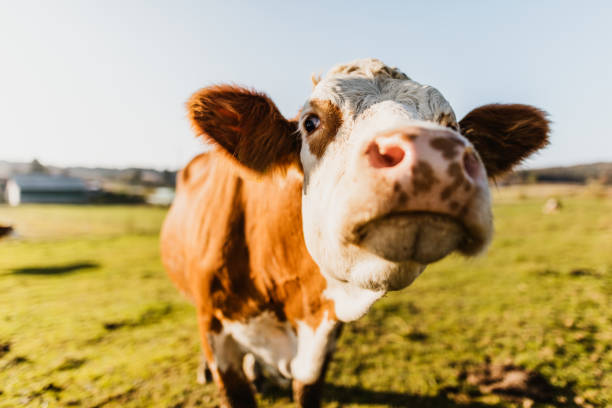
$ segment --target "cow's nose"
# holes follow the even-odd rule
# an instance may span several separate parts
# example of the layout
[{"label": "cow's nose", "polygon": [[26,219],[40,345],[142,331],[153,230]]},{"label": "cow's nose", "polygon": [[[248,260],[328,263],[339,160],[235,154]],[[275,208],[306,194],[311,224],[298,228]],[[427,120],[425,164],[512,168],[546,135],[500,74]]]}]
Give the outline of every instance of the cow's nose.
[{"label": "cow's nose", "polygon": [[481,176],[482,166],[472,147],[462,140],[449,130],[438,130],[415,127],[409,127],[376,135],[367,146],[366,153],[370,166],[376,169],[385,169],[392,170],[411,169],[423,161],[444,172],[447,168],[449,163],[454,162],[459,166],[462,174],[474,180]]},{"label": "cow's nose", "polygon": [[440,129],[416,126],[409,126],[376,134],[365,146],[364,152],[367,165],[372,171],[371,175],[376,183],[383,183],[388,186],[393,186],[389,193],[393,199],[397,199],[406,210],[429,210],[446,213],[456,212],[473,194],[476,186],[486,184],[486,176],[484,167],[470,143],[456,132],[449,129]]},{"label": "cow's nose", "polygon": [[375,139],[369,145],[366,153],[368,157],[370,165],[375,168],[387,168],[396,166],[405,158],[406,153],[402,146],[392,141],[389,143],[379,143],[385,139]]}]

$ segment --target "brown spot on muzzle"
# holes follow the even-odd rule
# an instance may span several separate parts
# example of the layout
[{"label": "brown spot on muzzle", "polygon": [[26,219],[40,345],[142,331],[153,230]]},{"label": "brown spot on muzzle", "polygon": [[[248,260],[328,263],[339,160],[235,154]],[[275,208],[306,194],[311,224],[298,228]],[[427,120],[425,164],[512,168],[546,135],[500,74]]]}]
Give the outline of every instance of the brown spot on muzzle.
[{"label": "brown spot on muzzle", "polygon": [[465,182],[468,183],[463,173],[461,167],[458,162],[454,162],[449,165],[447,172],[449,176],[453,179],[452,183],[446,187],[445,187],[440,196],[443,201],[448,200],[455,191]]},{"label": "brown spot on muzzle", "polygon": [[451,160],[455,158],[460,152],[464,146],[464,142],[457,138],[451,137],[438,137],[431,140],[430,143],[431,147],[442,152],[444,158]]},{"label": "brown spot on muzzle", "polygon": [[430,191],[433,185],[439,181],[436,177],[432,168],[430,164],[424,161],[418,161],[416,165],[412,169],[412,182],[414,194],[416,195],[422,192],[426,192]]}]

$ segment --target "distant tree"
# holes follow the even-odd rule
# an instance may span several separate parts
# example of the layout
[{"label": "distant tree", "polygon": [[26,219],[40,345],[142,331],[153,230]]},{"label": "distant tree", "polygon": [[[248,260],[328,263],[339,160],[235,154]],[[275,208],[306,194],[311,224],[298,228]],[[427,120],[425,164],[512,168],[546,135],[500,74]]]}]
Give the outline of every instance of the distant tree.
[{"label": "distant tree", "polygon": [[164,170],[162,174],[163,176],[163,180],[165,185],[172,186],[174,187],[176,178],[176,172],[173,172],[168,170]]},{"label": "distant tree", "polygon": [[34,159],[30,164],[30,170],[29,168],[30,173],[48,173],[48,172],[47,168],[43,165],[36,159]]},{"label": "distant tree", "polygon": [[606,172],[602,172],[602,173],[600,176],[600,181],[601,185],[612,185],[612,170],[610,170]]},{"label": "distant tree", "polygon": [[129,181],[131,184],[138,185],[142,183],[142,177],[143,173],[141,169],[135,169],[132,174]]}]

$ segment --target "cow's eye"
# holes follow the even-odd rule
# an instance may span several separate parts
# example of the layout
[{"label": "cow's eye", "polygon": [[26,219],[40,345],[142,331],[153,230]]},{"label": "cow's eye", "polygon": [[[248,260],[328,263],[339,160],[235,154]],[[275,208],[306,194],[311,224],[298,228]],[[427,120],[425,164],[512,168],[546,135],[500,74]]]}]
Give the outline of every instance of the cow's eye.
[{"label": "cow's eye", "polygon": [[320,125],[320,120],[316,115],[312,114],[311,114],[304,120],[303,125],[306,132],[310,134],[311,133],[315,131]]}]

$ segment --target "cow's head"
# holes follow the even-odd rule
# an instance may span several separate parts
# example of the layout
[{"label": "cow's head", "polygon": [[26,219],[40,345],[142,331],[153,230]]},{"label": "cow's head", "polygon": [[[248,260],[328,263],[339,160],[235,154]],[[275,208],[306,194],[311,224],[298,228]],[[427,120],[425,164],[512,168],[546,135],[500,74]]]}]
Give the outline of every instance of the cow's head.
[{"label": "cow's head", "polygon": [[547,143],[548,123],[543,112],[531,106],[519,105],[486,105],[473,110],[458,122],[450,105],[435,88],[417,83],[398,70],[371,58],[334,67],[315,87],[296,120],[285,119],[270,99],[263,94],[232,86],[215,86],[198,91],[187,104],[196,132],[211,138],[243,165],[261,174],[296,163],[303,173],[302,211],[304,236],[309,252],[328,280],[379,292],[406,287],[429,264],[456,250],[465,255],[474,255],[484,250],[492,237],[492,218],[487,176],[491,178],[507,170]]}]

